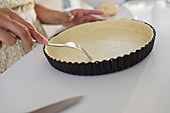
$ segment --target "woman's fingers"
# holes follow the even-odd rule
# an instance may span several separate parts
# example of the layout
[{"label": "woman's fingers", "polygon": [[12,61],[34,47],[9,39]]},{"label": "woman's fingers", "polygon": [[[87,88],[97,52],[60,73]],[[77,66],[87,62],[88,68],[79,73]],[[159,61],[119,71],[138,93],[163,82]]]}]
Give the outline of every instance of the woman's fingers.
[{"label": "woman's fingers", "polygon": [[[79,9],[75,9],[77,10],[73,10],[70,12],[71,13],[69,14],[74,16],[70,16],[69,20],[70,22],[71,23],[75,23],[69,26],[71,26],[83,23],[93,21],[95,21],[102,20],[93,16],[90,15],[102,15],[105,13],[102,11],[97,10],[93,10]],[[72,18],[73,17],[75,18]]]},{"label": "woman's fingers", "polygon": [[45,45],[49,43],[48,42],[46,38],[42,35],[29,23],[18,15],[15,15],[14,11],[13,14],[10,15],[12,15],[11,18],[19,22],[27,27],[33,39],[37,40],[38,42]]},{"label": "woman's fingers", "polygon": [[85,15],[103,15],[105,13],[103,11],[95,10],[85,10],[83,11]]},{"label": "woman's fingers", "polygon": [[10,33],[5,30],[1,28],[0,29],[0,41],[1,39],[0,44],[0,49],[2,46],[2,42],[6,44],[7,46],[11,46],[16,43],[16,38],[11,35]]},{"label": "woman's fingers", "polygon": [[36,40],[38,41],[36,42],[42,43],[40,44],[47,45],[48,44],[48,40],[42,35],[38,32],[32,27],[30,27],[29,30],[31,34],[32,37]]},{"label": "woman's fingers", "polygon": [[[26,51],[30,51],[32,47],[33,43],[32,41],[32,37],[30,33],[28,28],[22,24],[12,19],[7,16],[5,16],[1,14],[0,15],[0,19],[2,23],[0,25],[2,29],[3,27],[3,29],[11,32],[15,34],[13,35],[19,36],[22,41],[24,45],[24,47]],[[4,37],[3,38],[4,40]]]},{"label": "woman's fingers", "polygon": [[9,21],[7,25],[8,25],[8,28],[5,29],[9,29],[7,30],[11,31],[22,40],[24,47],[24,48],[26,51],[30,51],[31,50],[33,45],[32,38],[31,34],[30,33],[28,28],[22,24],[14,20],[10,20],[12,21]]},{"label": "woman's fingers", "polygon": [[43,36],[29,23],[21,17],[18,15],[12,10],[8,8],[7,7],[4,11],[4,12],[9,14],[10,18],[13,19],[27,27],[33,39],[37,40],[38,42],[45,45],[49,43],[48,42],[47,39]]},{"label": "woman's fingers", "polygon": [[[7,31],[8,33],[8,31],[12,33],[21,39],[23,43],[24,47],[24,48],[26,51],[30,51],[32,48],[33,44],[32,39],[34,39],[38,41],[40,43],[45,45],[49,43],[48,42],[46,38],[41,35],[41,34],[37,32],[35,28],[29,23],[18,15],[13,11],[11,9],[7,8],[2,8],[0,11],[0,18],[1,22],[0,25],[1,31],[2,29]],[[9,43],[5,41],[8,39],[4,39],[4,36],[2,40],[1,38],[0,41],[4,42],[5,43]],[[13,37],[8,37],[11,38]]]},{"label": "woman's fingers", "polygon": [[90,16],[84,16],[82,17],[76,19],[78,20],[75,20],[76,24],[80,24],[88,22],[98,21],[102,19],[96,17]]},{"label": "woman's fingers", "polygon": [[103,11],[95,10],[91,10],[81,9],[78,9],[71,11],[71,14],[77,17],[81,17],[85,15],[102,15],[105,13]]},{"label": "woman's fingers", "polygon": [[72,27],[72,26],[84,23],[88,22],[97,21],[101,20],[101,19],[96,17],[87,15],[88,16],[79,17],[78,19],[78,17],[74,19],[74,21],[62,24],[66,27]]},{"label": "woman's fingers", "polygon": [[86,22],[93,21],[98,21],[102,20],[102,19],[95,17],[91,16],[87,16]]}]

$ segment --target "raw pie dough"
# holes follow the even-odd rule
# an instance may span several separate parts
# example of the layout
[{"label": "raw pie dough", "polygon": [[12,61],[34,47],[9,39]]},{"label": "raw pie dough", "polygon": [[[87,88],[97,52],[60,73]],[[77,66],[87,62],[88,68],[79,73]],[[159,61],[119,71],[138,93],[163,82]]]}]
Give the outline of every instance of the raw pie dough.
[{"label": "raw pie dough", "polygon": [[[92,57],[93,61],[91,62],[99,61],[108,60],[111,58],[115,58],[129,54],[132,52],[134,52],[149,43],[153,36],[153,30],[147,25],[143,23],[138,21],[128,20],[121,20],[117,19],[119,20],[109,20],[93,22],[80,25],[70,28],[61,33],[50,40],[51,43],[61,43],[74,42],[82,46],[89,54]],[[85,63],[89,62],[89,59],[83,53],[78,50],[64,47],[54,47],[46,46],[45,50],[48,55],[55,59],[67,62],[73,62],[71,63],[79,62],[77,63],[85,62]]]},{"label": "raw pie dough", "polygon": [[119,9],[117,4],[112,1],[108,1],[108,2],[101,4],[100,8],[98,9],[104,12],[104,15],[102,16],[109,17],[107,16],[112,16],[117,14]]}]

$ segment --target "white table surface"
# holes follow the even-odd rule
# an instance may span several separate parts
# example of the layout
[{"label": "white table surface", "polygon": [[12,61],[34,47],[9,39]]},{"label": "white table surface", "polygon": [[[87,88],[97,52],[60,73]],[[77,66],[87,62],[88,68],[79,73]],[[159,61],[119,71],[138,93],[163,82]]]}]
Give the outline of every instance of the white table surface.
[{"label": "white table surface", "polygon": [[[134,66],[125,70],[118,72],[104,75],[87,77],[88,76],[77,76],[64,73],[59,71],[55,69],[49,64],[42,51],[42,46],[39,46],[31,52],[0,76],[0,113],[22,113],[30,111],[37,108],[69,97],[80,95],[85,95],[85,97],[77,104],[63,111],[62,113],[170,113],[170,54],[169,50],[170,46],[170,13],[165,12],[163,6],[156,6],[159,4],[155,4],[155,6],[150,9],[150,5],[146,6],[141,14],[133,12],[134,15],[138,18],[146,21],[154,25],[157,31],[157,35],[155,44],[153,50],[149,56],[141,62]],[[147,10],[153,13],[143,12]]]}]

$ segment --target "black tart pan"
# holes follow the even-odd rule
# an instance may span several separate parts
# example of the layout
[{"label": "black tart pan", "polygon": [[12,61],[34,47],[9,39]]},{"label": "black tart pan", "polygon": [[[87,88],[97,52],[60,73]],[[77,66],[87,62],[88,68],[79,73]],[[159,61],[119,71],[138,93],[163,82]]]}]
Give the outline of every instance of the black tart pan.
[{"label": "black tart pan", "polygon": [[[136,52],[131,52],[130,54],[126,54],[123,56],[115,58],[111,58],[110,60],[96,61],[97,62],[80,63],[62,62],[62,61],[51,58],[46,52],[45,49],[45,45],[43,49],[43,50],[46,57],[51,65],[58,70],[59,70],[66,73],[77,75],[88,76],[106,74],[111,73],[123,70],[132,66],[138,63],[143,60],[143,59],[149,55],[153,48],[154,43],[156,35],[156,32],[154,28],[149,24],[145,22],[137,20],[133,20],[131,21],[136,21],[141,22],[147,25],[151,28],[153,32],[153,36],[148,44],[147,44],[143,47],[142,47],[138,50],[134,51]],[[55,35],[56,36],[62,32],[64,31],[61,31],[53,36],[52,39]]]}]

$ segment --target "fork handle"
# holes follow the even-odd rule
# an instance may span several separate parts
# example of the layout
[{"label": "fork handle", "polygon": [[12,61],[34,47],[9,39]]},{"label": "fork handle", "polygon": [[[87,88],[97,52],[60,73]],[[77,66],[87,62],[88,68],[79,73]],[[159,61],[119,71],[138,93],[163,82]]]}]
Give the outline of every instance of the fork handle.
[{"label": "fork handle", "polygon": [[[51,46],[60,47],[64,47],[64,45],[62,44],[55,44],[49,43],[46,45]],[[32,39],[33,43],[40,44],[39,42],[34,39]],[[17,36],[16,35],[17,40],[19,40],[21,39]]]},{"label": "fork handle", "polygon": [[[41,44],[36,41],[36,40],[32,39],[33,43],[34,43]],[[14,36],[18,39],[16,40],[21,40],[18,36]]]},{"label": "fork handle", "polygon": [[33,43],[34,43],[41,44],[36,41],[36,40],[32,39]]},{"label": "fork handle", "polygon": [[59,47],[65,47],[65,45],[63,44],[55,44],[49,43],[46,45],[50,46]]}]

